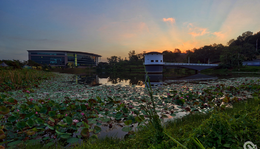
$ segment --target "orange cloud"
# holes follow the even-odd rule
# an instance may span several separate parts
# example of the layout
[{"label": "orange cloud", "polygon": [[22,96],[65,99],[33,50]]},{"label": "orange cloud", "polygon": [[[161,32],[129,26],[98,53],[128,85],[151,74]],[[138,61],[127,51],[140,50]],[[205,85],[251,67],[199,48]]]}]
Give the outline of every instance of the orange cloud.
[{"label": "orange cloud", "polygon": [[212,34],[220,38],[225,38],[225,34],[224,34],[220,32],[216,32],[212,33]]},{"label": "orange cloud", "polygon": [[163,21],[166,22],[170,22],[171,24],[175,23],[175,19],[173,18],[163,18]]},{"label": "orange cloud", "polygon": [[207,28],[193,27],[195,26],[191,23],[190,23],[186,26],[188,27],[190,32],[188,33],[195,37],[198,36],[202,36],[210,32],[206,31],[209,30]]}]

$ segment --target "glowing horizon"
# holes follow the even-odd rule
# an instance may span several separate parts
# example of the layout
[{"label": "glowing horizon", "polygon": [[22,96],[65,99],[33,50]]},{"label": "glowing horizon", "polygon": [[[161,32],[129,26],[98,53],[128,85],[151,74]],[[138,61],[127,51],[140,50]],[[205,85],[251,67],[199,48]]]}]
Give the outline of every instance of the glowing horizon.
[{"label": "glowing horizon", "polygon": [[87,52],[102,55],[101,61],[107,61],[107,57],[115,56],[119,56],[123,58],[128,57],[128,52],[134,50],[138,54],[144,51],[148,52],[155,51],[161,52],[166,50],[173,51],[177,48],[183,52],[204,46],[216,43],[225,45],[230,39],[235,39],[244,32],[251,31],[254,33],[260,31],[260,22],[258,18],[260,14],[258,10],[260,6],[260,1],[254,0],[249,1],[237,0],[223,1],[225,0],[170,1],[166,0],[161,2],[157,1],[144,0],[138,1],[101,1],[73,1],[65,0],[61,2],[55,1],[35,1],[31,0],[24,2],[16,0],[12,1],[0,1],[1,22],[5,22],[0,25],[1,30],[0,41],[0,59],[12,59],[27,60],[27,49],[57,49]]}]

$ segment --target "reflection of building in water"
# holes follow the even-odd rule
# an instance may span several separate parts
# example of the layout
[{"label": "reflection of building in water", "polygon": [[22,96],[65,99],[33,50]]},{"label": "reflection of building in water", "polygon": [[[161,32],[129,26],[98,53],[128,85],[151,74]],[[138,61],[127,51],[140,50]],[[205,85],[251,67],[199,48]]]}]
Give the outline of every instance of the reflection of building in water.
[{"label": "reflection of building in water", "polygon": [[99,84],[99,79],[97,75],[89,76],[91,75],[76,75],[75,82],[76,80],[76,84],[84,84],[92,86],[96,86],[101,84]]},{"label": "reflection of building in water", "polygon": [[153,87],[159,86],[163,85],[163,74],[147,74],[149,75],[145,75],[145,78],[148,86],[149,88],[149,83],[147,77],[149,77],[150,83],[152,88]]}]

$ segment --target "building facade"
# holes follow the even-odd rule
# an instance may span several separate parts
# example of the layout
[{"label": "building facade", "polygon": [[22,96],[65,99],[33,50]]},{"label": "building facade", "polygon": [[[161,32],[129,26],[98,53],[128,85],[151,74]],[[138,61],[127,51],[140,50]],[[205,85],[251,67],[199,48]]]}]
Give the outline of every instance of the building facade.
[{"label": "building facade", "polygon": [[147,53],[143,56],[145,56],[144,61],[145,68],[148,73],[162,73],[163,71],[164,64],[163,59],[163,54],[158,52],[150,52],[148,53]]},{"label": "building facade", "polygon": [[44,65],[59,66],[73,65],[75,66],[84,67],[92,65],[93,66],[97,66],[98,64],[98,58],[102,56],[100,55],[99,55],[91,53],[75,51],[69,51],[51,50],[27,50],[28,52],[28,59],[40,64]]}]

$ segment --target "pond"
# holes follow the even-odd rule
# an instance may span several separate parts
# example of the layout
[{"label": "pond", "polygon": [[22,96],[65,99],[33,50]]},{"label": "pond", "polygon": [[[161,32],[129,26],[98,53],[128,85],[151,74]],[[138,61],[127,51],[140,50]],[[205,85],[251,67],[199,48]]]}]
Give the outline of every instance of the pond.
[{"label": "pond", "polygon": [[[130,74],[112,75],[80,74],[82,75],[64,74],[58,74],[62,77],[45,80],[39,87],[26,90],[13,91],[10,96],[18,101],[17,109],[15,113],[17,117],[23,116],[23,113],[28,113],[28,109],[35,112],[25,115],[31,119],[24,119],[16,125],[23,128],[25,124],[37,125],[41,125],[40,129],[45,128],[53,130],[57,125],[58,134],[64,134],[63,137],[72,137],[63,131],[79,130],[73,133],[74,137],[80,134],[81,128],[84,123],[80,122],[85,118],[90,117],[87,122],[94,131],[96,131],[99,138],[110,137],[116,137],[121,138],[138,128],[137,124],[143,125],[146,121],[139,121],[140,116],[147,120],[147,113],[144,109],[145,105],[148,109],[151,104],[149,93],[145,87],[145,81],[146,75],[142,74],[138,74],[134,75]],[[251,85],[249,91],[247,84],[259,83],[259,77],[253,77],[258,75],[250,74],[250,77],[245,77],[247,74],[227,75],[212,75],[198,74],[187,76],[172,76],[160,74],[149,75],[151,85],[153,89],[153,96],[156,106],[156,111],[160,117],[164,122],[170,120],[184,116],[186,114],[193,113],[197,111],[204,112],[210,110],[212,106],[216,105],[220,106],[225,102],[227,107],[233,102],[251,98],[255,88]],[[7,120],[12,122],[7,128],[14,129],[12,124],[16,119],[14,116]],[[44,119],[49,123],[40,124],[39,118]],[[240,91],[241,85],[245,91]],[[27,105],[22,103],[27,100]],[[55,108],[60,112],[55,113]],[[49,116],[57,118],[54,120]],[[69,128],[67,124],[70,124]]]},{"label": "pond", "polygon": [[[126,73],[127,74],[112,75],[106,74],[108,75],[100,74],[88,74],[74,75],[74,80],[70,81],[70,83],[82,84],[90,86],[99,86],[109,85],[107,86],[113,85],[130,86],[141,87],[145,87],[145,83],[144,83],[146,76],[145,74],[140,74],[130,75]],[[243,73],[237,73],[231,74],[233,73],[225,74],[217,74],[209,75],[198,73],[199,74],[185,75],[178,76],[174,75],[172,76],[161,74],[148,74],[148,75],[150,79],[151,86],[156,86],[170,84],[175,83],[188,82],[197,83],[200,81],[208,81],[213,80],[224,79],[242,77],[258,77],[259,75],[260,74],[248,73],[249,74]]]},{"label": "pond", "polygon": [[[97,86],[127,86],[139,88],[145,88],[145,81],[146,75],[144,74],[129,75],[125,74],[117,75],[103,75],[102,74],[100,78],[99,75],[95,74],[89,75],[91,74],[83,74],[79,75],[74,75],[72,81],[69,81],[69,83],[74,84],[81,84],[86,86],[87,88]],[[226,74],[218,75],[220,74],[212,75],[207,75],[198,73],[200,74],[187,75],[185,76],[172,76],[174,77],[165,76],[162,74],[148,74],[152,88],[156,89],[155,88],[163,86],[178,84],[184,88],[186,83],[195,84],[206,84],[210,81],[211,83],[223,79],[235,78],[249,76],[253,77],[259,74]],[[110,137],[117,137],[122,138],[128,133],[121,130],[123,124],[118,123],[110,127],[106,125],[101,126],[102,130],[100,134],[99,133],[99,138],[103,138],[107,136]],[[168,118],[163,118],[163,123],[169,120],[173,120],[175,118],[179,118],[189,113],[190,112],[183,112],[179,111],[174,118],[168,114]],[[137,124],[133,125],[133,130],[135,129]]]}]

